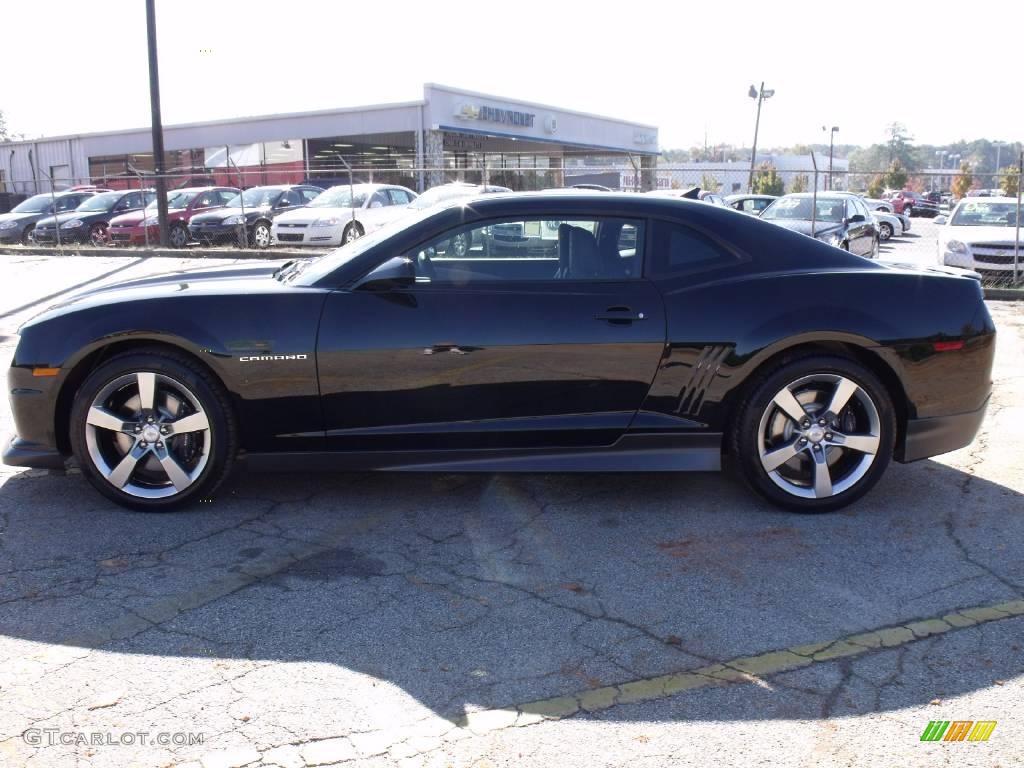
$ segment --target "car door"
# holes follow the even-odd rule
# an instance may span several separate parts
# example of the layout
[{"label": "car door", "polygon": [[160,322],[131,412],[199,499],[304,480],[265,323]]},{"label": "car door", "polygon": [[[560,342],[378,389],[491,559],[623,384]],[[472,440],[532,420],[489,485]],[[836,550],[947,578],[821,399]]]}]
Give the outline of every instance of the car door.
[{"label": "car door", "polygon": [[[645,229],[642,221],[592,217],[582,221],[550,216],[543,219],[503,219],[453,230],[424,243],[406,255],[417,267],[416,283],[380,291],[361,288],[330,294],[321,321],[317,355],[325,423],[330,448],[342,450],[412,450],[446,448],[494,448],[611,444],[626,430],[648,391],[666,342],[663,300],[654,285],[640,274]],[[534,243],[531,250],[513,254],[485,248],[487,230],[497,226],[521,226]],[[451,246],[460,241],[473,243],[468,250]]]},{"label": "car door", "polygon": [[303,206],[304,202],[300,192],[296,189],[288,189],[280,196],[271,213],[272,217],[275,217],[282,212]]},{"label": "car door", "polygon": [[848,241],[851,252],[860,255],[870,255],[872,251],[875,232],[871,216],[864,205],[857,198],[847,198]]}]

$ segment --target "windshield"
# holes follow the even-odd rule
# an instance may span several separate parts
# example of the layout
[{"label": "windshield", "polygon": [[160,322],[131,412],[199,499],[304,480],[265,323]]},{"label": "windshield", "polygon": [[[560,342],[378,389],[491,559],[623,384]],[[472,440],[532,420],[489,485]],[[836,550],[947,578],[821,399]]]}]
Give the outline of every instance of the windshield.
[{"label": "windshield", "polygon": [[[812,199],[809,197],[791,198],[781,198],[770,206],[761,214],[761,218],[772,220],[800,220],[811,221]],[[842,199],[832,198],[819,198],[816,202],[817,208],[816,217],[818,221],[839,223],[843,220],[844,206]]]},{"label": "windshield", "polygon": [[274,205],[279,197],[283,194],[283,190],[279,188],[252,188],[239,195],[236,195],[228,202],[226,207],[235,208],[242,207],[251,208],[268,207]]},{"label": "windshield", "polygon": [[475,196],[480,193],[480,188],[473,186],[440,186],[427,190],[411,203],[410,207],[419,210],[424,210],[433,206],[443,201],[463,197]]},{"label": "windshield", "polygon": [[82,212],[106,211],[112,207],[125,194],[122,192],[110,192],[97,195],[82,203],[76,210]]},{"label": "windshield", "polygon": [[39,194],[29,198],[20,203],[12,209],[11,213],[40,213],[48,211],[52,203],[52,198],[48,195]]},{"label": "windshield", "polygon": [[[321,207],[354,208],[360,208],[364,207],[369,193],[358,186],[351,188],[347,186],[338,186],[329,188],[323,192],[307,206],[312,208]],[[354,205],[352,194],[354,190]]]},{"label": "windshield", "polygon": [[[187,208],[190,203],[198,196],[199,190],[194,190],[186,191],[182,190],[169,193],[168,198],[168,210],[174,210]],[[146,208],[155,210],[158,208],[155,198]]]},{"label": "windshield", "polygon": [[378,229],[317,258],[301,271],[301,285],[311,285],[365,252],[409,227],[413,226],[437,213],[439,209],[433,208],[429,210],[409,214],[387,224]]},{"label": "windshield", "polygon": [[951,221],[951,226],[1016,226],[1016,203],[987,202],[980,199],[961,204],[956,210]]}]

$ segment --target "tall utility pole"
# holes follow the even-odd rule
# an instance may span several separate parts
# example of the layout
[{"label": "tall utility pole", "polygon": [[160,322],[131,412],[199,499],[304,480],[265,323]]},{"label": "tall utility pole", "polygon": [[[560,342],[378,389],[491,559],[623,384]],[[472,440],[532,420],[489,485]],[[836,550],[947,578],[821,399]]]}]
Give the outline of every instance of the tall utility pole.
[{"label": "tall utility pole", "polygon": [[998,141],[993,142],[997,150],[995,169],[995,173],[993,175],[993,189],[999,186],[1000,157],[1001,147],[1007,142]]},{"label": "tall utility pole", "polygon": [[[829,155],[829,159],[827,183],[827,189],[832,192],[833,189],[833,165],[834,139],[835,133],[839,131],[839,126],[832,126],[830,132]],[[822,126],[822,131],[826,130],[826,126]]]},{"label": "tall utility pole", "polygon": [[750,168],[748,180],[748,193],[752,193],[754,171],[755,165],[761,107],[764,100],[773,96],[775,91],[771,89],[766,90],[762,81],[759,91],[754,85],[751,85],[748,92],[748,96],[757,100],[757,109],[753,145],[751,153]]},{"label": "tall utility pole", "polygon": [[152,137],[159,232],[159,246],[167,247],[168,241],[168,213],[166,187],[166,180],[164,176],[164,145],[160,102],[155,10],[155,0],[146,0],[146,10],[150,88]]}]

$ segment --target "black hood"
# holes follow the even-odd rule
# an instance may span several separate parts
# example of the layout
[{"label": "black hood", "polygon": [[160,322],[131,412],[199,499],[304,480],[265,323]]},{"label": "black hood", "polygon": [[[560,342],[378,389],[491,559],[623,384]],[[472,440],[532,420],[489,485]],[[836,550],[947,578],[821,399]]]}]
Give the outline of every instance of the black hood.
[{"label": "black hood", "polygon": [[[221,222],[232,216],[243,214],[243,209],[239,207],[226,207],[212,211],[199,214],[194,216],[190,219],[190,223],[215,222]],[[267,214],[272,208],[269,205],[256,208],[245,207],[244,212],[247,221],[261,215]]]}]

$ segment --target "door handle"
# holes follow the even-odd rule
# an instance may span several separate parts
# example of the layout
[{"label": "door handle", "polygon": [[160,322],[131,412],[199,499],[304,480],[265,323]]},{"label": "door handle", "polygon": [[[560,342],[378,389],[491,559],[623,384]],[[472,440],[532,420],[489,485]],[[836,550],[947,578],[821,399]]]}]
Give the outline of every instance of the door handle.
[{"label": "door handle", "polygon": [[621,324],[627,324],[636,321],[642,320],[646,317],[643,312],[634,312],[630,307],[624,306],[613,306],[606,309],[604,313],[595,314],[595,319],[612,323]]}]

